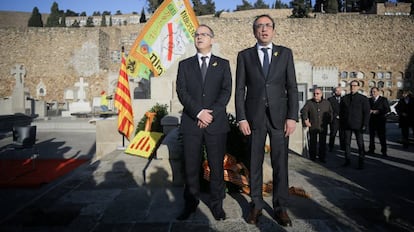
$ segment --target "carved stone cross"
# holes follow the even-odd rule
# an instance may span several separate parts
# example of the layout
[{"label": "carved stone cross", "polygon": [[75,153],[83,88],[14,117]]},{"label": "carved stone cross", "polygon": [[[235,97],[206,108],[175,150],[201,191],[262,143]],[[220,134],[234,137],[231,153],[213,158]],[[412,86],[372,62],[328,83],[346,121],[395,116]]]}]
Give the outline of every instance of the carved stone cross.
[{"label": "carved stone cross", "polygon": [[26,71],[23,65],[21,64],[16,64],[12,70],[11,68],[11,74],[16,77],[15,78],[16,82],[15,83],[16,87],[24,88],[24,78],[26,74]]},{"label": "carved stone cross", "polygon": [[83,78],[81,77],[79,82],[77,82],[75,83],[75,87],[79,87],[79,89],[77,95],[78,99],[83,102],[86,98],[85,89],[83,88],[88,86],[88,83],[85,83]]}]

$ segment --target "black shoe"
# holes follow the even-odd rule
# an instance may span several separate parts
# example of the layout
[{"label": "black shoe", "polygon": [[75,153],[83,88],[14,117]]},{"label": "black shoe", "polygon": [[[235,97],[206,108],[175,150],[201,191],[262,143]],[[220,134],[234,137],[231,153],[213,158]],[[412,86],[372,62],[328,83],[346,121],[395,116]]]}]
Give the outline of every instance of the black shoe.
[{"label": "black shoe", "polygon": [[278,224],[279,224],[284,227],[290,226],[290,227],[292,226],[292,222],[288,215],[286,211],[280,211],[282,212],[277,212],[274,214],[274,218]]},{"label": "black shoe", "polygon": [[257,224],[259,216],[263,215],[262,214],[262,210],[260,209],[255,209],[253,206],[250,210],[247,220],[247,223],[252,224]]},{"label": "black shoe", "polygon": [[217,221],[224,220],[226,219],[226,214],[223,209],[221,209],[216,212],[212,212],[213,216]]},{"label": "black shoe", "polygon": [[191,214],[195,212],[196,211],[196,207],[191,207],[193,208],[187,207],[185,207],[181,214],[175,219],[182,221],[180,220],[185,220],[189,218]]}]

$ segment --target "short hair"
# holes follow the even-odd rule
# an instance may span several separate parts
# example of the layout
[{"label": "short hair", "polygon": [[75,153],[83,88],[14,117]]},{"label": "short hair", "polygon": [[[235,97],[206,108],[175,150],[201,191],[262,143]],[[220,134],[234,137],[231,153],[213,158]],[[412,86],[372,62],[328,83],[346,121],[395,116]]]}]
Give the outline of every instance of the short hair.
[{"label": "short hair", "polygon": [[359,87],[360,85],[359,81],[355,80],[352,80],[350,83],[351,86],[353,82],[354,83],[358,83],[357,84]]},{"label": "short hair", "polygon": [[256,23],[259,18],[265,17],[271,20],[271,21],[273,25],[273,29],[275,29],[275,24],[274,20],[270,15],[266,14],[264,14],[256,16],[252,26],[253,30],[254,33],[256,30],[256,26],[255,28]]},{"label": "short hair", "polygon": [[213,39],[214,37],[214,32],[211,27],[205,24],[200,24],[198,27],[198,28],[203,27],[209,28],[207,29],[209,30],[212,37]]},{"label": "short hair", "polygon": [[371,91],[375,89],[377,91],[379,91],[379,88],[377,87],[373,87],[372,86]]}]

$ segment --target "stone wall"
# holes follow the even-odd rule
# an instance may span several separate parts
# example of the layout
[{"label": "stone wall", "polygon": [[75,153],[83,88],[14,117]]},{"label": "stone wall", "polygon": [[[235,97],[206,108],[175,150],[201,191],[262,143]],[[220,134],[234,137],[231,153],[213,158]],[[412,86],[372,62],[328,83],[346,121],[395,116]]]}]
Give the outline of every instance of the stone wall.
[{"label": "stone wall", "polygon": [[[92,100],[93,96],[99,96],[99,92],[103,89],[108,89],[108,79],[116,78],[119,67],[119,61],[114,54],[119,54],[123,45],[127,52],[143,27],[143,24],[117,27],[67,28],[0,28],[1,49],[0,66],[0,97],[7,97],[11,95],[14,84],[14,77],[9,73],[15,64],[23,64],[27,71],[25,84],[32,96],[36,96],[36,86],[42,81],[47,89],[47,95],[41,100],[50,101],[63,101],[63,94],[65,89],[71,87],[82,77],[89,83],[88,99]],[[277,35],[274,40],[275,44],[280,44],[292,48],[295,60],[309,62],[314,66],[335,67],[340,71],[364,73],[364,81],[374,78],[376,72],[388,72],[394,75],[402,77],[414,72],[413,56],[414,52],[413,36],[414,32],[414,17],[347,14],[330,15],[326,14],[317,14],[314,18],[300,19],[292,19],[275,16]],[[199,17],[200,23],[205,23],[209,25],[215,30],[217,47],[221,56],[230,60],[232,73],[235,74],[237,52],[247,47],[253,46],[255,42],[252,32],[252,18],[256,15],[269,12],[253,11],[248,11],[243,13],[226,13],[221,17],[205,16]]]}]

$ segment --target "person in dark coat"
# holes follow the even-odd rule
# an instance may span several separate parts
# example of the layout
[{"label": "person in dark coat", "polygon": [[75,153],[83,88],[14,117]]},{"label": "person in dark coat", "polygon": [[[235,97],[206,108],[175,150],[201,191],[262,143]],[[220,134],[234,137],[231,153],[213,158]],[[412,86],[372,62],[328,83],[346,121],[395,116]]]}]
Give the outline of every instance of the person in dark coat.
[{"label": "person in dark coat", "polygon": [[330,103],[332,107],[333,113],[332,117],[332,121],[330,125],[329,146],[329,151],[333,151],[335,140],[337,134],[339,131],[339,139],[340,149],[344,151],[345,149],[344,135],[343,131],[340,127],[340,105],[342,88],[340,87],[336,87],[333,92],[333,96],[329,97],[328,100]]},{"label": "person in dark coat", "polygon": [[176,89],[179,100],[183,107],[180,130],[183,135],[185,181],[184,195],[185,205],[183,210],[176,220],[185,220],[197,209],[200,198],[200,180],[199,176],[203,154],[203,147],[206,147],[207,158],[210,169],[210,200],[209,205],[213,215],[216,220],[224,220],[226,215],[223,209],[223,200],[225,197],[225,187],[223,162],[226,149],[226,144],[227,134],[230,130],[230,126],[227,118],[226,107],[229,101],[231,94],[232,81],[229,61],[214,55],[211,52],[214,35],[213,29],[202,23],[197,29],[194,36],[194,43],[197,50],[197,54],[179,62],[176,84]]},{"label": "person in dark coat", "polygon": [[383,156],[387,156],[386,132],[386,114],[390,112],[389,102],[387,98],[381,96],[378,88],[374,86],[371,90],[371,98],[369,99],[370,105],[369,135],[370,135],[369,149],[368,153],[374,154],[375,150],[375,135],[376,133],[380,141],[381,147],[381,152]]},{"label": "person in dark coat", "polygon": [[411,128],[414,135],[414,99],[412,95],[411,91],[406,90],[404,91],[403,92],[402,97],[399,101],[396,106],[396,111],[398,115],[399,119],[399,126],[401,130],[402,137],[402,141],[404,148],[408,148],[409,144],[409,129]]},{"label": "person in dark coat", "polygon": [[327,129],[332,120],[332,106],[327,100],[323,99],[322,90],[319,88],[314,88],[313,98],[307,101],[304,106],[301,110],[301,115],[304,126],[309,128],[309,154],[311,160],[315,160],[317,154],[320,161],[325,163],[326,151],[326,145]]},{"label": "person in dark coat", "polygon": [[294,132],[298,118],[299,105],[297,84],[292,50],[286,47],[273,44],[273,38],[276,33],[274,20],[268,15],[260,15],[254,20],[253,31],[257,43],[251,47],[239,52],[237,58],[235,98],[236,116],[241,133],[248,137],[250,152],[250,184],[252,205],[246,221],[251,224],[256,224],[266,204],[263,198],[263,172],[264,148],[267,134],[269,136],[271,148],[270,154],[273,173],[273,191],[272,195],[273,211],[273,217],[281,226],[292,226],[292,222],[287,212],[289,198],[288,173],[288,152],[289,136]]},{"label": "person in dark coat", "polygon": [[345,135],[345,161],[343,166],[349,166],[350,162],[351,138],[353,132],[355,135],[358,148],[359,160],[358,165],[358,169],[364,169],[364,156],[365,154],[363,138],[363,134],[367,129],[369,124],[370,108],[369,101],[367,97],[359,93],[358,94],[359,86],[359,82],[355,80],[350,82],[350,88],[351,92],[343,97],[340,105],[340,109],[341,127],[344,131]]}]

